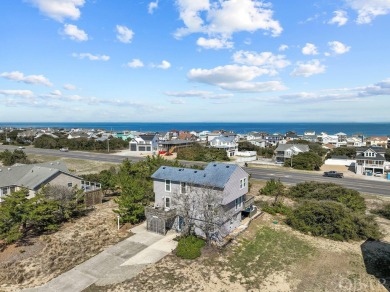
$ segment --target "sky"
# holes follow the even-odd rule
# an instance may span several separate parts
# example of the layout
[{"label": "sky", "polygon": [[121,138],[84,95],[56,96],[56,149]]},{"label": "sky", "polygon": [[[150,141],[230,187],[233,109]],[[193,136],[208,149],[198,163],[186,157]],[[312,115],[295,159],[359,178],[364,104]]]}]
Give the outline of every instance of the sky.
[{"label": "sky", "polygon": [[390,122],[390,0],[293,0],[255,1],[251,0],[47,0],[0,0],[0,122],[326,122]]}]

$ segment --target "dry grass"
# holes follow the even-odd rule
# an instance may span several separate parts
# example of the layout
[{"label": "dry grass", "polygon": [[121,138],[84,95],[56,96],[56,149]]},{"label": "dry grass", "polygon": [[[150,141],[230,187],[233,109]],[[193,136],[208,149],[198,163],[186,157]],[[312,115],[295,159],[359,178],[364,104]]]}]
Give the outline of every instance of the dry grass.
[{"label": "dry grass", "polygon": [[[23,257],[14,256],[14,253],[20,253],[18,249],[11,247],[0,253],[2,260],[0,263],[0,291],[13,291],[25,287],[31,287],[41,285],[47,282],[53,278],[90,258],[105,249],[107,247],[130,235],[126,232],[118,232],[116,227],[115,214],[111,211],[117,205],[110,201],[96,207],[96,209],[91,212],[86,216],[71,222],[65,223],[58,232],[48,235],[44,235],[37,239],[34,245],[22,247],[29,256]],[[31,253],[29,249],[33,249]]]},{"label": "dry grass", "polygon": [[233,243],[222,250],[217,249],[205,250],[200,258],[193,260],[182,260],[173,255],[167,256],[155,265],[150,266],[133,279],[116,285],[101,287],[95,286],[93,291],[268,291],[300,291],[337,291],[372,292],[387,291],[374,276],[367,274],[361,251],[361,242],[338,242],[321,238],[317,238],[302,234],[283,224],[274,224],[275,219],[281,218],[265,214],[252,222],[248,229]]},{"label": "dry grass", "polygon": [[99,173],[100,171],[108,169],[113,166],[118,168],[118,163],[103,162],[88,160],[77,159],[60,157],[34,154],[29,154],[28,156],[30,160],[41,162],[46,162],[56,160],[60,160],[64,162],[67,166],[70,171],[77,175],[81,175],[91,173]]}]

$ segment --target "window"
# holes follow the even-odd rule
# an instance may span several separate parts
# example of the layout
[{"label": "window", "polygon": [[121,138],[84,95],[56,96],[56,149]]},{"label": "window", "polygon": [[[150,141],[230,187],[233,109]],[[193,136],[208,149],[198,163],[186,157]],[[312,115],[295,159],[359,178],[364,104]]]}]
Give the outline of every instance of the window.
[{"label": "window", "polygon": [[67,186],[68,184],[68,187],[72,188],[71,187],[73,186],[72,182],[68,182]]},{"label": "window", "polygon": [[241,197],[240,197],[236,199],[235,200],[235,210],[236,210],[242,207],[243,197],[242,195]]},{"label": "window", "polygon": [[165,180],[165,191],[167,192],[171,192],[171,180]]},{"label": "window", "polygon": [[246,182],[247,184],[246,179],[247,178],[243,178],[241,179],[240,180],[240,189],[242,189],[246,187]]},{"label": "window", "polygon": [[165,202],[165,208],[170,208],[171,206],[171,198],[169,197],[165,197],[164,204]]},{"label": "window", "polygon": [[181,194],[185,194],[186,192],[186,183],[185,182],[181,182],[180,185],[180,192]]}]

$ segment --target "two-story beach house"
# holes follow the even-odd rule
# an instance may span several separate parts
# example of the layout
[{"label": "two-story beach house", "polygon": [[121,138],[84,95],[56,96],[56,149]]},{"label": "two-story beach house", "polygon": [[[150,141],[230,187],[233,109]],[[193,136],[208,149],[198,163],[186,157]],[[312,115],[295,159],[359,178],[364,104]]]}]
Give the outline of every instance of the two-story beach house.
[{"label": "two-story beach house", "polygon": [[367,175],[368,174],[379,173],[384,174],[385,166],[385,155],[386,149],[382,147],[369,146],[371,147],[365,147],[357,148],[356,153],[355,173],[359,174],[363,174]]},{"label": "two-story beach house", "polygon": [[212,139],[209,143],[209,146],[213,148],[222,149],[226,151],[228,157],[230,157],[235,156],[238,151],[238,144],[235,136],[226,136],[222,135]]},{"label": "two-story beach house", "polygon": [[146,154],[156,154],[158,150],[159,136],[156,134],[140,134],[140,135],[130,140],[129,146],[129,150],[132,152],[140,152]]},{"label": "two-story beach house", "polygon": [[307,152],[309,151],[309,147],[308,145],[300,144],[279,144],[277,148],[275,149],[274,154],[274,161],[279,162],[285,162],[286,159],[290,159],[293,155],[296,155],[300,153]]},{"label": "two-story beach house", "polygon": [[200,236],[204,236],[206,227],[212,227],[215,238],[223,238],[239,226],[243,217],[252,215],[256,210],[253,204],[254,198],[247,195],[249,174],[237,165],[211,162],[204,170],[163,166],[158,169],[152,176],[155,199],[154,205],[145,209],[148,230],[162,234],[172,229],[180,232],[188,228]]}]

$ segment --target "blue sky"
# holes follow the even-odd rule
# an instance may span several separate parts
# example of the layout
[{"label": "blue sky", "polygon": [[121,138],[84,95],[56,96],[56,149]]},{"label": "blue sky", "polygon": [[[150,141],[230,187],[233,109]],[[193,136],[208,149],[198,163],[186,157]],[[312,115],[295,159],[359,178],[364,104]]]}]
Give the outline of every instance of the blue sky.
[{"label": "blue sky", "polygon": [[390,37],[390,0],[323,0],[265,1],[243,0],[156,0],[150,1],[122,0],[0,0],[0,122],[65,122],[69,121],[156,122],[202,122],[211,121],[242,122],[390,122]]}]

